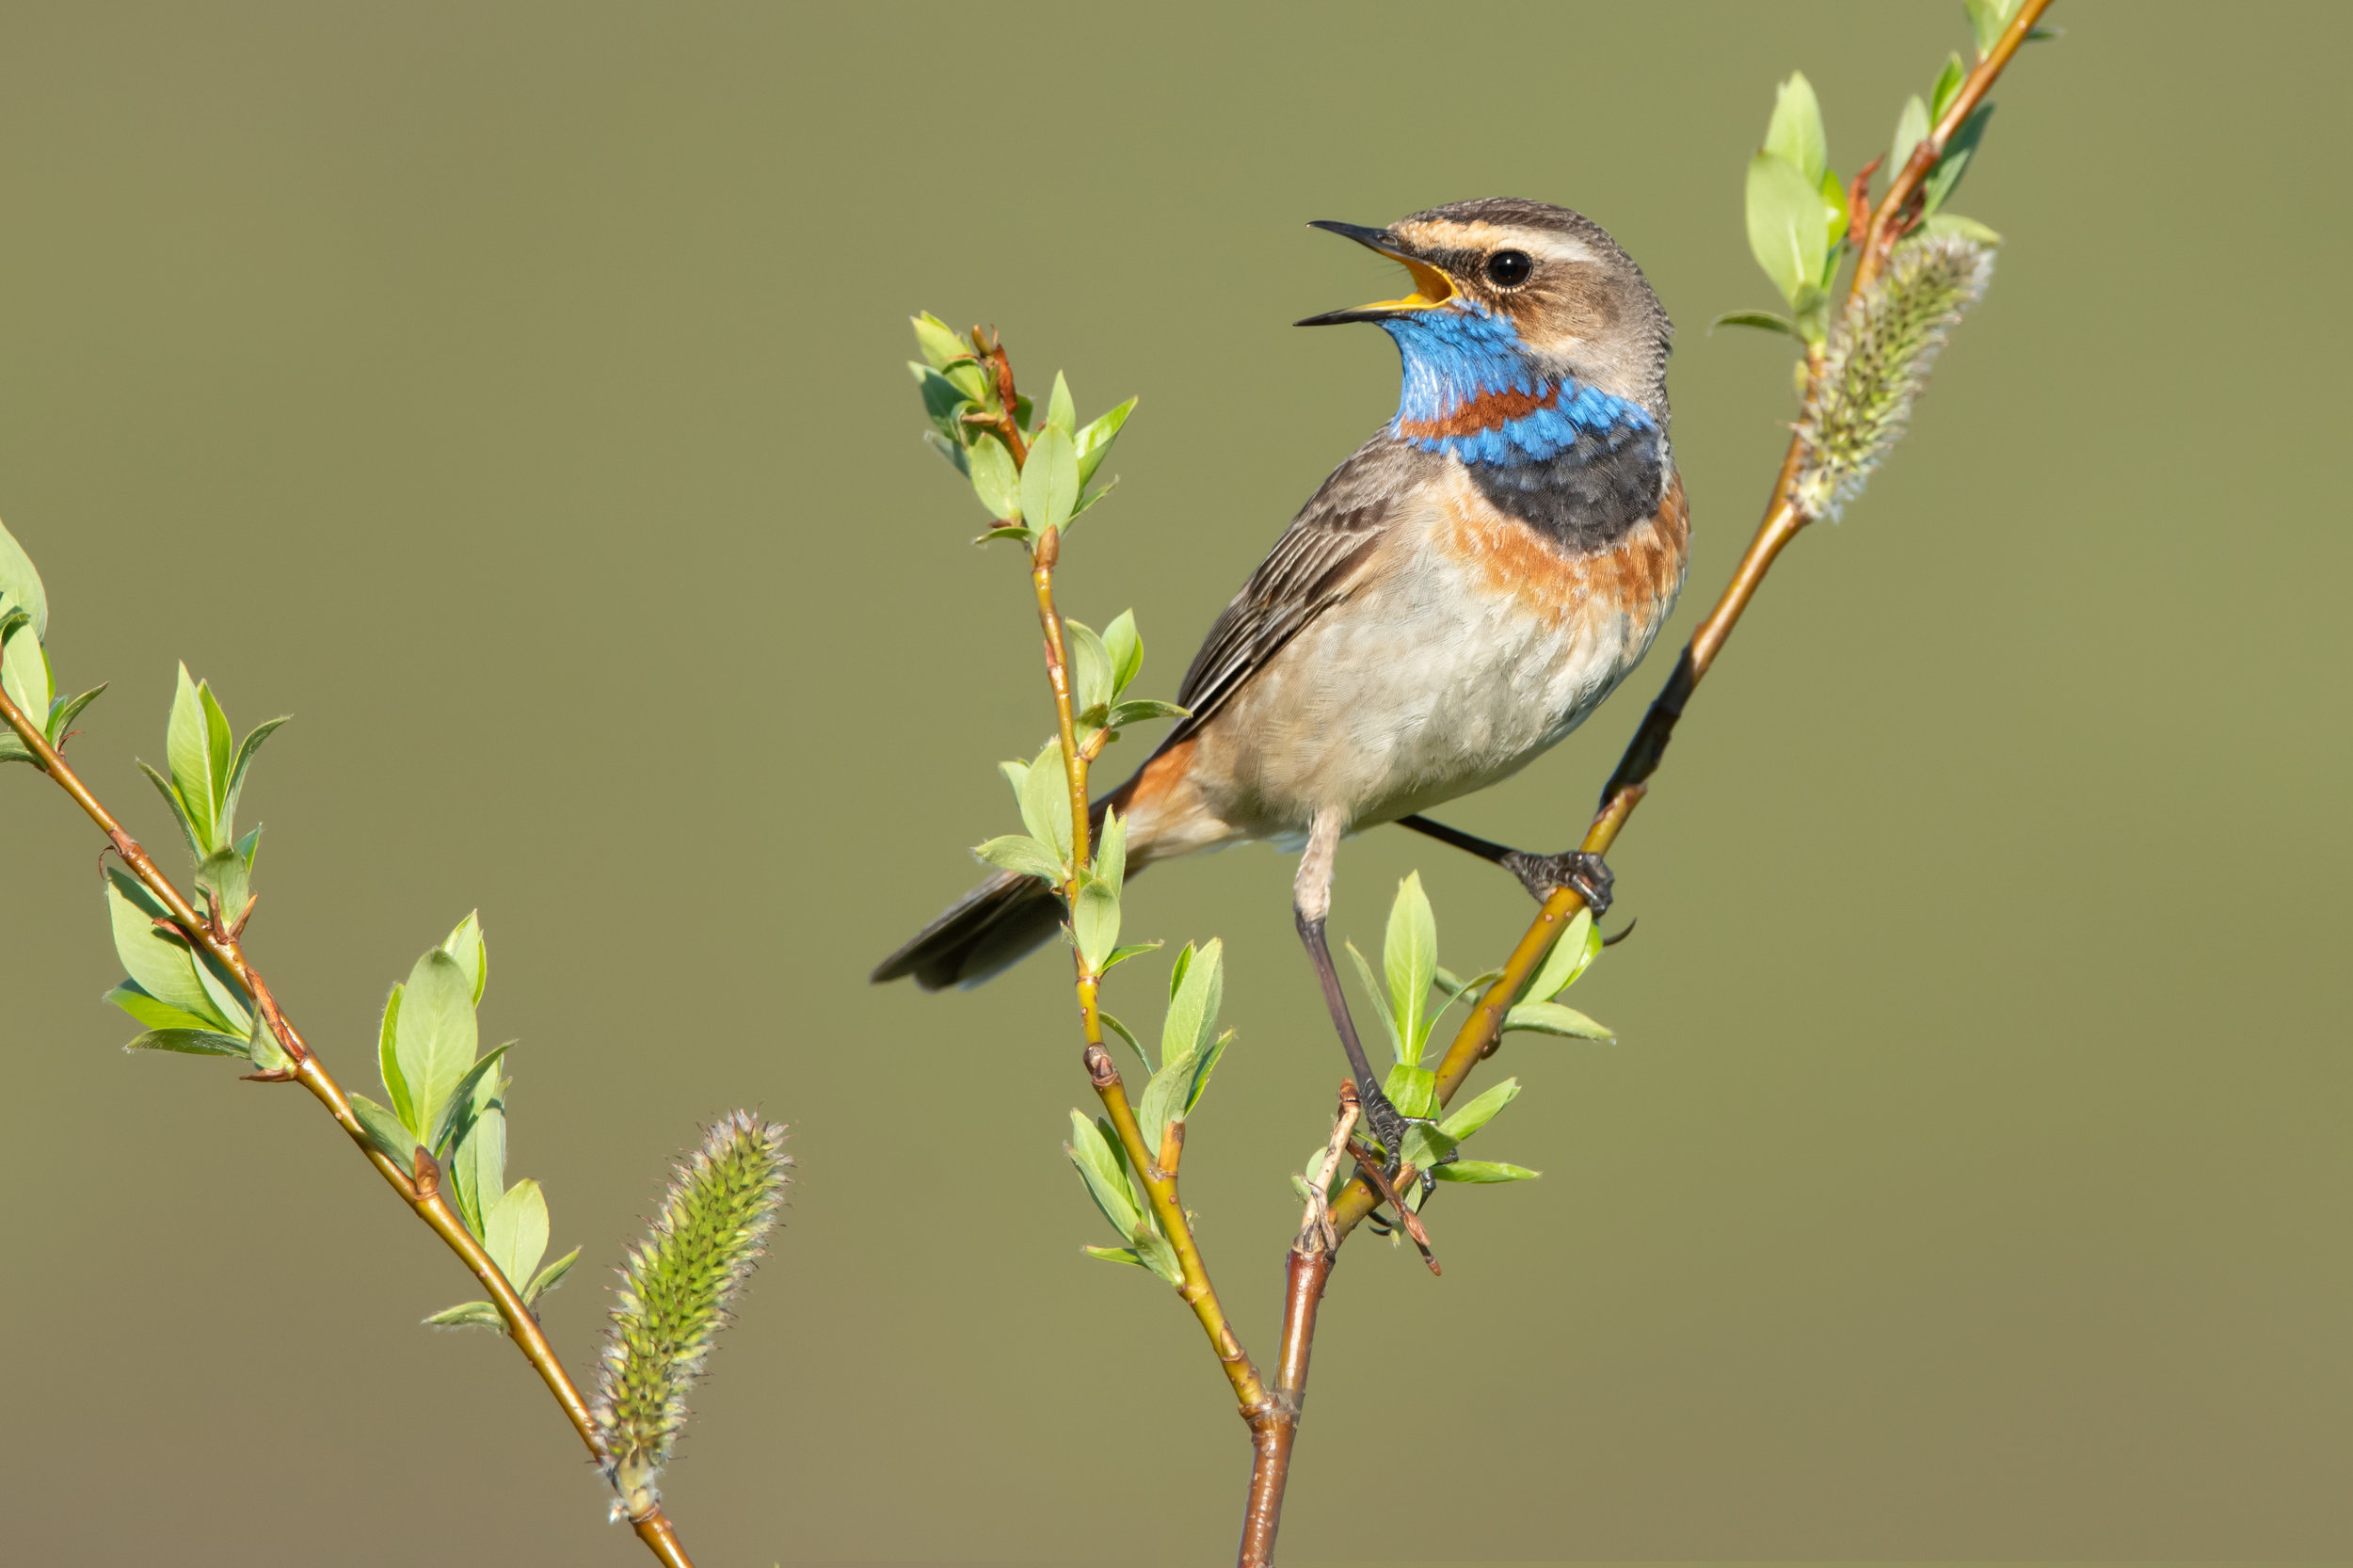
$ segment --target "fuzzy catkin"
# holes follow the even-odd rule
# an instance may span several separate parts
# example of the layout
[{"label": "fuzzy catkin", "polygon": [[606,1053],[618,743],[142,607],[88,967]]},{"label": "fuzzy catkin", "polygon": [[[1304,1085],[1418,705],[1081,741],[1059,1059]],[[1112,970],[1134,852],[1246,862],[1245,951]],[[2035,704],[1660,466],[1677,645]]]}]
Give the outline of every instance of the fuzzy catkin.
[{"label": "fuzzy catkin", "polygon": [[1830,339],[1815,395],[1798,427],[1807,453],[1793,493],[1797,506],[1807,516],[1836,518],[1903,434],[1913,402],[1950,330],[1985,292],[1994,262],[1992,247],[1956,234],[1917,238],[1898,247],[1881,278],[1849,299]]},{"label": "fuzzy catkin", "polygon": [[792,1161],[783,1151],[785,1129],[739,1110],[719,1121],[676,1174],[646,1240],[631,1250],[623,1266],[591,1414],[604,1454],[603,1471],[620,1496],[616,1512],[642,1518],[659,1500],[655,1481],[687,1419],[686,1395],[698,1379],[718,1330],[731,1319],[728,1306],[764,1253],[763,1240],[776,1222]]}]

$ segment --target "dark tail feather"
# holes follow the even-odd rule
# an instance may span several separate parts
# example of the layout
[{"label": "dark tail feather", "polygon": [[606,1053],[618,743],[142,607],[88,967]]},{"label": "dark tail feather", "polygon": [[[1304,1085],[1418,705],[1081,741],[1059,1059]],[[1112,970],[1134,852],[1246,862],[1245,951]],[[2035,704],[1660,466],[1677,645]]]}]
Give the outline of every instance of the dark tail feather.
[{"label": "dark tail feather", "polygon": [[1061,924],[1062,904],[1050,888],[1037,877],[1001,872],[974,888],[872,971],[870,983],[880,984],[911,975],[925,991],[959,984],[976,984],[1010,966],[1051,937]]},{"label": "dark tail feather", "polygon": [[[1016,963],[1047,941],[1061,928],[1063,908],[1059,894],[1036,877],[1001,872],[968,891],[872,972],[869,984],[882,984],[911,975],[924,990],[978,984]],[[1144,773],[1138,775],[1090,807],[1090,834],[1099,834],[1108,807],[1126,814]],[[1127,872],[1129,881],[1147,860],[1142,845],[1131,838]]]}]

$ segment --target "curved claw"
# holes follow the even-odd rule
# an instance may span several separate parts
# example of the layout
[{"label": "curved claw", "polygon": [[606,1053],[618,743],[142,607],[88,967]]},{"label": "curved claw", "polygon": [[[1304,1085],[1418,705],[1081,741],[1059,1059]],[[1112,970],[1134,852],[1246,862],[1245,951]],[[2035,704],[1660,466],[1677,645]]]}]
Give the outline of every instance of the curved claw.
[{"label": "curved claw", "polygon": [[1515,875],[1540,903],[1560,888],[1572,888],[1580,894],[1597,920],[1606,913],[1613,901],[1614,876],[1601,855],[1577,850],[1545,856],[1513,850],[1499,862]]}]

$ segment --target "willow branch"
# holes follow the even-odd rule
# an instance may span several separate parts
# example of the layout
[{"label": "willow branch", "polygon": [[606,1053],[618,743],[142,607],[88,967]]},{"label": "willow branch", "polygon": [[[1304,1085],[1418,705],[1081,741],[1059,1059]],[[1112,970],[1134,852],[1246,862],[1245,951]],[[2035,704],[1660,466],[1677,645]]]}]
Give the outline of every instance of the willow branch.
[{"label": "willow branch", "polygon": [[[1144,1185],[1150,1209],[1178,1259],[1180,1281],[1176,1291],[1196,1316],[1234,1392],[1241,1416],[1254,1422],[1270,1402],[1257,1368],[1239,1340],[1211,1281],[1179,1197],[1176,1173],[1183,1139],[1181,1121],[1170,1124],[1168,1144],[1157,1150],[1146,1147],[1120,1076],[1104,1044],[1099,1003],[1100,976],[1073,941],[1074,984],[1084,1036],[1082,1064],[1128,1160]],[[1060,888],[1066,913],[1075,911],[1090,851],[1089,768],[1099,745],[1080,747],[1062,618],[1053,598],[1053,573],[1059,560],[1060,530],[1050,526],[1040,529],[1030,557],[1032,589],[1041,626],[1048,676],[1055,705],[1059,741],[1069,794],[1072,854],[1068,874]],[[1017,401],[1009,359],[1000,342],[985,341],[976,328],[973,343],[993,374],[1017,472],[1029,456],[1012,414]]]},{"label": "willow branch", "polygon": [[[440,1171],[429,1153],[420,1148],[415,1168],[407,1171],[375,1145],[355,1115],[343,1090],[280,1009],[266,984],[243,952],[241,938],[217,921],[200,915],[1,688],[0,716],[33,754],[34,762],[89,815],[141,886],[166,908],[183,937],[216,958],[253,1002],[257,1014],[294,1064],[285,1077],[308,1089],[399,1197],[459,1258],[488,1292],[514,1343],[549,1389],[595,1459],[602,1459],[584,1402],[530,1309],[440,1192]],[[641,1539],[670,1568],[693,1568],[658,1506],[645,1520],[632,1520]]]},{"label": "willow branch", "polygon": [[[1687,704],[1784,549],[1811,520],[1792,501],[1792,488],[1805,452],[1801,439],[1793,436],[1758,531],[1715,605],[1695,632],[1615,768],[1580,848],[1594,855],[1608,852],[1642,799]],[[1872,216],[1848,291],[1848,297],[1875,280],[1887,253],[1913,221],[1912,206],[1928,173],[1966,118],[1984,98],[2052,0],[2026,0],[1992,49],[1982,56],[1929,135],[1894,178]],[[1534,920],[1451,1041],[1436,1073],[1439,1103],[1450,1103],[1479,1063],[1498,1048],[1504,1016],[1585,901],[1576,889],[1562,887],[1545,898]],[[1332,1223],[1342,1240],[1384,1200],[1360,1174],[1332,1206]]]}]

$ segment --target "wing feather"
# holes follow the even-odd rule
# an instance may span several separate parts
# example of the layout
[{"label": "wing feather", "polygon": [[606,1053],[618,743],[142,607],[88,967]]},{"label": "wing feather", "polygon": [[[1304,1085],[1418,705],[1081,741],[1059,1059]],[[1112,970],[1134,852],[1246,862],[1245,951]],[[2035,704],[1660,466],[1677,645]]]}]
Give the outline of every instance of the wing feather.
[{"label": "wing feather", "polygon": [[1162,742],[1163,750],[1196,732],[1318,615],[1353,592],[1394,515],[1401,488],[1386,472],[1392,453],[1385,441],[1369,444],[1334,472],[1282,535],[1274,547],[1215,622],[1179,685],[1176,701],[1190,711]]}]

